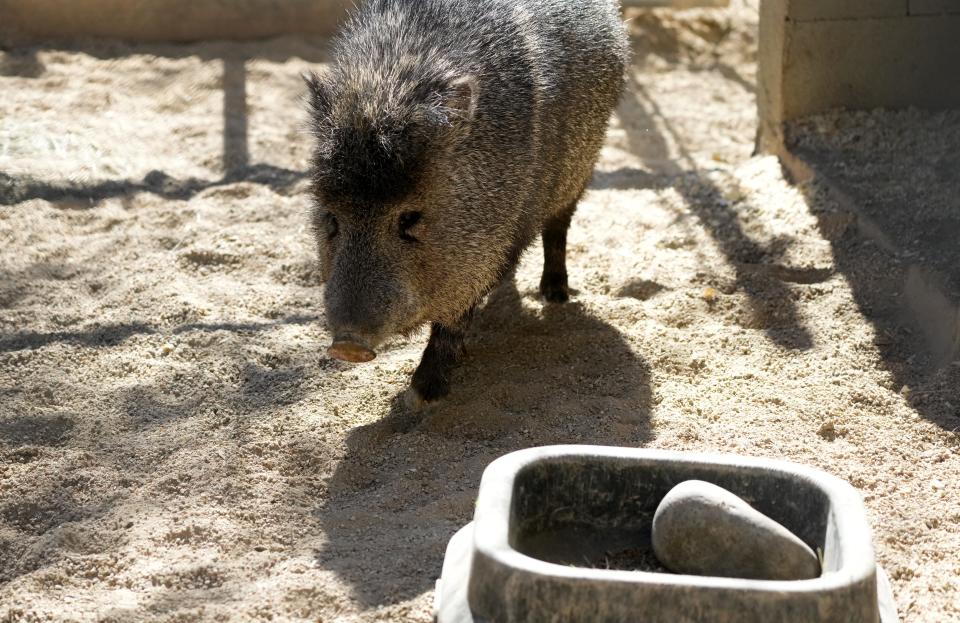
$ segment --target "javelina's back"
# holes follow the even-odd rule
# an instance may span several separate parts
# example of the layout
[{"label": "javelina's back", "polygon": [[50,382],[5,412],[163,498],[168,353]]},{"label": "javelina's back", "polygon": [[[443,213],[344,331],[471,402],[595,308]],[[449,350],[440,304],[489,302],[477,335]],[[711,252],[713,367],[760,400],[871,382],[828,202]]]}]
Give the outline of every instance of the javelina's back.
[{"label": "javelina's back", "polygon": [[[418,91],[453,76],[471,75],[477,78],[479,96],[468,137],[458,144],[450,160],[456,163],[451,182],[463,203],[465,221],[481,218],[496,219],[498,236],[486,239],[486,255],[497,254],[500,260],[492,265],[482,257],[472,264],[481,270],[471,280],[477,292],[489,288],[490,280],[512,266],[515,256],[537,236],[545,219],[576,201],[588,182],[613,108],[621,92],[628,47],[616,0],[369,0],[346,26],[334,47],[336,75],[359,98],[372,98],[363,104],[372,116],[406,98],[412,106],[426,97]],[[464,231],[474,230],[476,226],[464,221]]]}]

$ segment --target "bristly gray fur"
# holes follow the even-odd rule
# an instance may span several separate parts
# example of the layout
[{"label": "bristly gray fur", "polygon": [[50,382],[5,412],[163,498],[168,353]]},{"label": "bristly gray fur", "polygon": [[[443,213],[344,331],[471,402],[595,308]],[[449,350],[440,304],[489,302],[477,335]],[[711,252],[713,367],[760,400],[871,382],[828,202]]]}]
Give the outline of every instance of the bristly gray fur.
[{"label": "bristly gray fur", "polygon": [[[571,213],[591,176],[610,115],[621,93],[629,49],[616,0],[368,0],[355,11],[333,43],[330,71],[310,78],[312,125],[316,140],[312,171],[316,203],[313,218],[324,266],[328,321],[362,332],[374,341],[429,321],[453,326],[500,280],[553,216]],[[398,237],[397,218],[417,213],[416,229]]]}]

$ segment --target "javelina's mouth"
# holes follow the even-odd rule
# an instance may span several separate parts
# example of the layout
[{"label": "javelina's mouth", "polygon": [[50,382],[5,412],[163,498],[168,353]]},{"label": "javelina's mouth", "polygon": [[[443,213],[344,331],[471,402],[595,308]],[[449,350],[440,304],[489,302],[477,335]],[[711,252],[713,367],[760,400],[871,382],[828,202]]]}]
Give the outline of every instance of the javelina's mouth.
[{"label": "javelina's mouth", "polygon": [[362,363],[370,361],[376,357],[376,353],[361,340],[352,336],[337,336],[327,351],[329,356],[342,361],[354,363]]}]

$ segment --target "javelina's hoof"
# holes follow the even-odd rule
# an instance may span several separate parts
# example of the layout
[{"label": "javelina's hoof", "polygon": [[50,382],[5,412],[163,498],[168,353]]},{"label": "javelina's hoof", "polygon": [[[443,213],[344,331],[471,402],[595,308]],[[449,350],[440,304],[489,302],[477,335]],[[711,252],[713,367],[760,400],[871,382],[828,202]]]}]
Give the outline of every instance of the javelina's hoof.
[{"label": "javelina's hoof", "polygon": [[361,363],[371,361],[376,357],[376,353],[368,347],[355,341],[349,340],[336,340],[327,350],[329,356],[339,360],[354,363]]},{"label": "javelina's hoof", "polygon": [[558,274],[550,274],[544,273],[541,279],[540,286],[540,292],[544,299],[549,303],[566,303],[569,299],[569,292],[566,275]]},{"label": "javelina's hoof", "polygon": [[442,376],[423,373],[418,369],[414,375],[408,392],[407,405],[415,405],[418,410],[430,403],[436,402],[449,394],[450,388],[449,380]]},{"label": "javelina's hoof", "polygon": [[426,406],[426,402],[412,386],[403,393],[403,405],[409,410],[415,412],[419,412]]},{"label": "javelina's hoof", "polygon": [[746,502],[729,491],[703,481],[691,480],[677,485],[664,498],[658,507],[653,520],[652,543],[656,556],[666,567],[677,573],[765,580],[801,580],[819,577],[821,571],[818,558],[808,546],[783,526],[749,506]]},{"label": "javelina's hoof", "polygon": [[449,393],[448,389],[441,394],[426,396],[419,390],[412,386],[403,393],[403,402],[407,409],[413,412],[421,412],[440,402],[441,399]]}]

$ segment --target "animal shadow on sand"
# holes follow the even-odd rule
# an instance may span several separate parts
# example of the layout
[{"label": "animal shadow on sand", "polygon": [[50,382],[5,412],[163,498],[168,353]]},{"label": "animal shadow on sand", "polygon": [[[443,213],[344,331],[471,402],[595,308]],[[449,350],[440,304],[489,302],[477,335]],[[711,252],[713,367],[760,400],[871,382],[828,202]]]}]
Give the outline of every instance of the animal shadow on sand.
[{"label": "animal shadow on sand", "polygon": [[595,317],[579,303],[541,306],[521,297],[512,280],[507,280],[491,297],[478,316],[467,342],[468,354],[454,376],[451,396],[419,413],[409,411],[398,393],[388,414],[375,423],[354,429],[347,437],[345,454],[328,483],[328,496],[317,514],[329,539],[316,554],[319,566],[333,570],[348,583],[363,606],[376,606],[408,599],[431,589],[440,571],[446,543],[457,529],[472,519],[477,488],[484,468],[497,457],[522,448],[563,443],[642,446],[652,438],[649,422],[651,389],[649,365],[637,355],[617,329]]}]

